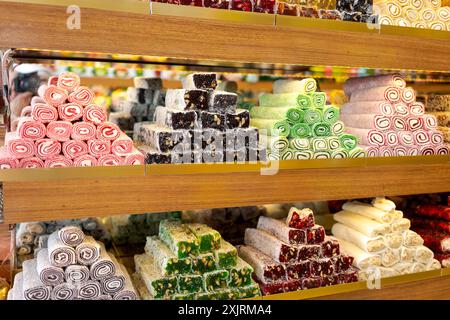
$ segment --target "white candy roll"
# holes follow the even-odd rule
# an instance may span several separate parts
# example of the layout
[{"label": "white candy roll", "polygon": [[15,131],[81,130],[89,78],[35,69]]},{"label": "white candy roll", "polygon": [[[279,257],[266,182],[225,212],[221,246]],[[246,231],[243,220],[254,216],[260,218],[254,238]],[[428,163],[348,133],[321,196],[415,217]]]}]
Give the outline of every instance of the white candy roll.
[{"label": "white candy roll", "polygon": [[392,223],[393,219],[392,215],[385,211],[378,209],[373,206],[368,204],[355,201],[353,202],[348,202],[344,204],[342,208],[347,211],[353,212],[367,217],[371,219],[375,220],[381,223]]},{"label": "white candy roll", "polygon": [[352,243],[340,238],[337,238],[340,245],[341,253],[354,257],[353,265],[361,269],[366,269],[372,266],[381,266],[381,257],[378,255],[371,254],[364,251]]},{"label": "white candy roll", "polygon": [[374,237],[380,235],[386,234],[391,232],[391,226],[388,224],[383,224],[361,215],[351,212],[343,210],[333,215],[334,220],[350,227],[364,234],[369,237]]},{"label": "white candy roll", "polygon": [[340,238],[353,243],[363,250],[372,253],[378,252],[382,250],[386,247],[384,241],[384,239],[380,236],[375,237],[371,238],[368,237],[362,233],[355,230],[341,223],[338,223],[333,225],[332,229],[332,233],[335,237]]}]

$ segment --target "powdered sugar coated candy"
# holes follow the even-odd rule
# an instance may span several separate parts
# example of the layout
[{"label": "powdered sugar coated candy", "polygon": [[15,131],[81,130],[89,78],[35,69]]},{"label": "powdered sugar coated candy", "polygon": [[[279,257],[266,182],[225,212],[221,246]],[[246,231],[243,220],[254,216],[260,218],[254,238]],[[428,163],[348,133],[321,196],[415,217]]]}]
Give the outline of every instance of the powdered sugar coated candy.
[{"label": "powdered sugar coated candy", "polygon": [[289,212],[288,216],[286,220],[286,224],[290,227],[300,229],[311,227],[313,227],[315,223],[313,211],[312,210],[308,208],[302,209],[300,210],[294,207],[292,207]]},{"label": "powdered sugar coated candy", "polygon": [[297,247],[298,251],[298,261],[302,261],[319,258],[321,255],[321,245],[301,245]]},{"label": "powdered sugar coated candy", "polygon": [[[57,78],[56,76],[57,85],[58,87],[63,89],[67,91],[68,92],[72,92],[76,90],[79,87],[80,83],[80,78],[77,74],[70,72],[62,72]],[[54,80],[54,78],[52,82],[56,81]]]},{"label": "powdered sugar coated candy", "polygon": [[278,220],[264,216],[260,216],[258,222],[257,229],[264,230],[272,234],[281,240],[287,243],[292,244],[306,244],[306,230],[302,229],[297,229],[288,227],[284,221]]},{"label": "powdered sugar coated candy", "polygon": [[32,104],[31,116],[34,120],[39,121],[42,123],[47,123],[49,122],[58,120],[58,112],[56,108],[52,106],[50,106],[44,103],[37,103],[33,105]]},{"label": "powdered sugar coated candy", "polygon": [[8,155],[11,155],[12,158],[20,159],[34,156],[34,145],[33,140],[29,139],[21,139],[17,132],[7,132],[5,136],[5,147],[6,145]]},{"label": "powdered sugar coated candy", "polygon": [[58,82],[58,76],[50,76],[48,80],[47,86],[48,85],[52,85],[57,86]]},{"label": "powdered sugar coated candy", "polygon": [[95,139],[96,133],[96,127],[93,123],[81,121],[73,124],[71,138],[74,140],[88,140]]},{"label": "powdered sugar coated candy", "polygon": [[88,148],[85,142],[81,141],[71,140],[64,142],[62,146],[62,151],[65,156],[70,159],[73,159],[86,154],[88,153]]},{"label": "powdered sugar coated candy", "polygon": [[335,239],[330,238],[326,237],[321,245],[322,253],[323,256],[326,257],[330,258],[336,256],[340,254],[340,249],[339,242]]},{"label": "powdered sugar coated candy", "polygon": [[0,147],[0,169],[8,169],[20,167],[19,161],[15,158],[9,155],[7,151],[6,147]]},{"label": "powdered sugar coated candy", "polygon": [[145,160],[144,155],[140,152],[138,150],[134,149],[131,153],[128,154],[123,157],[123,164],[126,165],[141,165],[145,164]]},{"label": "powdered sugar coated candy", "polygon": [[95,95],[94,94],[89,88],[82,86],[80,86],[68,96],[68,100],[71,102],[76,103],[82,106],[86,106],[92,103],[94,99]]},{"label": "powdered sugar coated candy", "polygon": [[94,156],[98,158],[104,155],[105,155],[109,154],[111,149],[111,145],[110,141],[106,140],[102,140],[92,139],[87,142],[89,153]]},{"label": "powdered sugar coated candy", "polygon": [[45,125],[39,122],[34,120],[30,117],[20,117],[19,120],[18,125],[18,129],[19,137],[23,139],[30,139],[35,140],[44,138],[46,134],[46,129]]},{"label": "powdered sugar coated candy", "polygon": [[44,161],[36,157],[31,157],[27,158],[24,158],[20,160],[19,165],[18,167],[23,168],[43,168],[44,166]]},{"label": "powdered sugar coated candy", "polygon": [[51,139],[53,139],[59,141],[69,141],[72,133],[72,123],[68,121],[51,121],[47,126],[47,136]]},{"label": "powdered sugar coated candy", "polygon": [[318,225],[314,225],[314,226],[308,229],[307,232],[307,243],[310,244],[319,244],[323,242],[325,237],[325,230],[322,226]]},{"label": "powdered sugar coated candy", "polygon": [[295,280],[295,279],[299,279],[312,276],[311,275],[311,262],[308,260],[304,261],[301,261],[289,264],[286,267],[287,275],[288,279]]},{"label": "powdered sugar coated candy", "polygon": [[119,137],[114,141],[112,143],[111,148],[111,152],[116,155],[119,156],[125,156],[133,151],[133,143],[132,139],[128,137],[125,133],[121,133]]},{"label": "powdered sugar coated candy", "polygon": [[[64,103],[68,99],[67,92],[64,90],[55,86],[51,85],[49,86],[42,87],[38,90],[42,91],[39,93],[46,103],[53,106],[57,106]],[[42,96],[41,93],[42,93],[44,94]]]},{"label": "powdered sugar coated candy", "polygon": [[107,117],[107,113],[106,112],[102,107],[92,104],[90,104],[84,109],[83,114],[83,121],[90,122],[91,122],[98,125],[106,121]]},{"label": "powdered sugar coated candy", "polygon": [[35,154],[40,158],[45,160],[54,158],[55,157],[59,155],[61,151],[61,143],[56,140],[52,139],[40,139],[35,142]]}]

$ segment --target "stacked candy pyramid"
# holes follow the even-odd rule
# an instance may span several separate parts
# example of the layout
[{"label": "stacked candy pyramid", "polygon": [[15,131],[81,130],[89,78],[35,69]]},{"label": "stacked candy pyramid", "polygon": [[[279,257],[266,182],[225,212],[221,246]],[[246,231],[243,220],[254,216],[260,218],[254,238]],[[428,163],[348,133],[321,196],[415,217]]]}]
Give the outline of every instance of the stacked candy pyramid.
[{"label": "stacked candy pyramid", "polygon": [[93,237],[85,236],[81,229],[77,227],[65,227],[51,234],[48,240],[48,248],[39,250],[36,258],[23,262],[23,271],[15,275],[14,286],[9,297],[10,300],[136,300],[138,297],[125,267],[117,262],[114,256],[107,253],[103,244],[95,241]]},{"label": "stacked candy pyramid", "polygon": [[343,122],[339,121],[339,109],[331,105],[326,105],[326,93],[317,91],[317,82],[311,78],[301,80],[278,80],[274,82],[273,89],[274,94],[263,94],[259,100],[260,107],[253,107],[250,112],[251,118],[251,125],[261,129],[265,129],[267,136],[267,145],[270,150],[268,158],[274,160],[346,158],[347,157],[365,157],[365,152],[357,146],[357,140],[355,136],[344,133],[345,129]]},{"label": "stacked candy pyramid", "polygon": [[165,107],[161,106],[157,107],[155,113],[155,123],[148,124],[144,123],[135,126],[135,131],[139,130],[137,141],[145,145],[139,148],[146,155],[146,163],[209,163],[255,161],[265,157],[264,151],[259,150],[257,129],[249,127],[249,111],[236,109],[237,94],[223,91],[215,90],[217,86],[217,75],[212,73],[193,73],[183,79],[183,89],[174,89],[166,91]]},{"label": "stacked candy pyramid", "polygon": [[449,154],[449,148],[445,145],[443,134],[437,130],[437,118],[433,115],[425,114],[424,104],[416,101],[416,92],[411,88],[406,86],[404,78],[398,74],[382,75],[347,79],[343,89],[350,98],[350,102],[344,105],[341,110],[342,118],[349,132],[358,137],[361,145],[367,152],[368,156],[407,156],[441,154]]},{"label": "stacked candy pyramid", "polygon": [[338,241],[325,237],[325,231],[323,227],[315,224],[313,212],[309,209],[299,209],[292,207],[286,221],[260,216],[257,229],[247,229],[245,235],[245,245],[238,247],[239,256],[252,266],[257,280],[260,283],[263,295],[314,288],[336,284],[354,282],[358,280],[358,271],[352,267],[353,257],[340,254],[340,246]]},{"label": "stacked candy pyramid", "polygon": [[16,124],[12,124],[12,130],[16,126],[16,130],[5,134],[5,147],[0,150],[0,162],[1,168],[47,168],[81,166],[93,166],[132,165],[144,163],[144,157],[133,145],[133,141],[127,136],[114,124],[106,122],[107,114],[103,108],[92,103],[94,98],[94,93],[88,88],[80,85],[80,79],[78,75],[69,72],[65,72],[56,77],[50,77],[48,85],[42,85],[38,91],[39,96],[33,97],[30,106],[25,108]]},{"label": "stacked candy pyramid", "polygon": [[410,230],[411,221],[403,217],[403,213],[395,209],[395,205],[392,201],[382,198],[375,198],[371,204],[354,201],[345,203],[342,210],[334,215],[334,219],[338,222],[332,226],[332,233],[339,241],[342,250],[354,257],[354,265],[361,270],[359,276],[360,280],[364,280],[371,276],[385,277],[426,271],[441,268],[440,262],[435,259],[432,251],[423,245],[424,241],[416,232]]},{"label": "stacked candy pyramid", "polygon": [[252,279],[253,269],[244,261],[238,257],[236,248],[221,238],[220,234],[216,231],[203,224],[183,224],[178,221],[163,220],[160,224],[159,237],[148,237],[145,249],[145,254],[135,256],[136,273],[133,275],[142,299],[208,300],[213,299],[228,300],[233,299],[248,298],[260,295],[259,286]]}]

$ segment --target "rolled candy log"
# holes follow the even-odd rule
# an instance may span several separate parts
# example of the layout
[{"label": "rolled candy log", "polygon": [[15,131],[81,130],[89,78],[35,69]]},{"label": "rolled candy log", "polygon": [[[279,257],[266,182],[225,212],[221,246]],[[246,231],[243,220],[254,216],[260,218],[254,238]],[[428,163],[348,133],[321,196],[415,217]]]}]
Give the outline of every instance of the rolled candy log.
[{"label": "rolled candy log", "polygon": [[53,287],[53,289],[51,293],[51,300],[73,300],[77,297],[78,293],[76,286],[70,283],[62,283]]},{"label": "rolled candy log", "polygon": [[197,255],[199,251],[199,242],[196,237],[192,233],[188,232],[186,226],[176,221],[164,220],[160,222],[159,231],[159,236],[169,247],[179,258],[183,258],[187,257],[191,255]]},{"label": "rolled candy log", "polygon": [[284,263],[297,260],[298,254],[298,249],[295,247],[284,243],[276,237],[265,231],[260,230],[251,228],[247,228],[245,232],[245,236],[244,241],[246,245],[252,246],[259,250],[270,257],[276,261]]},{"label": "rolled candy log", "polygon": [[75,121],[79,119],[83,116],[83,107],[80,105],[76,103],[69,103],[65,104],[62,104],[58,106],[58,110],[59,118],[64,121],[68,121],[70,122]]},{"label": "rolled candy log", "polygon": [[102,293],[101,287],[98,281],[89,280],[80,284],[79,283],[78,292],[78,298],[80,298],[84,300],[96,300]]},{"label": "rolled candy log", "polygon": [[165,105],[167,108],[179,110],[207,110],[208,106],[207,91],[198,89],[189,90],[183,89],[167,89],[166,94]]},{"label": "rolled candy log", "polygon": [[62,242],[66,245],[70,246],[75,247],[82,243],[85,237],[84,233],[83,232],[79,227],[75,226],[67,226],[65,227],[64,227],[58,231],[58,236],[61,241]]},{"label": "rolled candy log", "polygon": [[350,102],[375,101],[384,100],[393,103],[399,102],[401,99],[401,94],[402,92],[400,88],[390,86],[392,87],[375,87],[367,89],[364,89],[352,92],[350,99]]},{"label": "rolled candy log", "polygon": [[138,300],[139,298],[137,291],[134,286],[132,281],[125,267],[121,264],[119,264],[120,274],[124,277],[125,281],[124,288],[117,292],[113,295],[112,300]]},{"label": "rolled candy log", "polygon": [[111,147],[111,152],[115,155],[120,156],[124,156],[132,152],[133,150],[134,145],[133,144],[133,140],[126,135],[126,134],[122,132],[118,138],[114,141],[112,142]]},{"label": "rolled candy log", "polygon": [[393,210],[395,210],[396,207],[394,202],[383,197],[376,197],[371,202],[374,207],[384,211],[389,212]]},{"label": "rolled candy log", "polygon": [[[155,119],[156,123],[162,126],[167,126],[175,130],[180,129],[194,129],[197,121],[197,113],[191,110],[187,111],[183,111],[175,110],[164,107],[158,106],[155,111]],[[222,123],[224,127],[225,121],[223,116]]]},{"label": "rolled candy log", "polygon": [[251,265],[254,270],[257,279],[261,281],[266,283],[271,282],[282,280],[286,280],[286,270],[284,265],[275,261],[268,256],[253,247],[244,245],[242,246],[238,246],[238,251],[239,257]]},{"label": "rolled candy log", "polygon": [[62,146],[62,151],[65,156],[70,159],[73,159],[79,157],[88,153],[88,148],[86,143],[82,141],[70,140],[65,142],[64,142]]},{"label": "rolled candy log", "polygon": [[100,256],[101,245],[91,236],[85,236],[83,242],[76,246],[75,251],[76,251],[77,259],[78,263],[85,265],[90,265],[97,261]]},{"label": "rolled candy log", "polygon": [[31,100],[30,106],[31,105],[33,107],[37,104],[46,104],[45,100],[43,99],[39,96],[33,96]]},{"label": "rolled candy log", "polygon": [[431,142],[430,137],[427,131],[423,130],[417,130],[412,133],[416,145],[422,146],[429,145]]},{"label": "rolled candy log", "polygon": [[403,246],[399,248],[400,256],[400,261],[403,262],[412,263],[414,260],[416,249],[415,247],[407,247]]},{"label": "rolled candy log", "polygon": [[393,130],[389,131],[386,131],[385,134],[387,146],[391,148],[395,148],[399,144],[397,132]]},{"label": "rolled candy log", "polygon": [[21,112],[20,117],[31,117],[32,109],[32,107],[31,106],[27,106],[23,108]]},{"label": "rolled candy log", "polygon": [[432,155],[436,154],[435,148],[433,146],[425,145],[420,147],[419,148],[419,154],[422,155]]},{"label": "rolled candy log", "polygon": [[29,139],[20,139],[18,132],[7,132],[5,135],[5,142],[7,154],[16,159],[19,159],[33,157],[35,153],[35,149],[34,145],[33,140]]},{"label": "rolled candy log", "polygon": [[444,144],[444,138],[443,134],[440,131],[434,130],[430,131],[428,131],[428,134],[430,138],[430,142],[435,145],[440,146],[443,144]]},{"label": "rolled candy log", "polygon": [[123,165],[123,159],[120,157],[116,155],[112,154],[107,154],[98,158],[98,165],[101,166],[116,166]]},{"label": "rolled candy log", "polygon": [[47,105],[48,104],[42,103],[37,103],[33,105],[32,106],[31,113],[31,117],[36,121],[38,121],[42,123],[47,123],[58,120],[58,111],[55,107]]},{"label": "rolled candy log", "polygon": [[410,220],[405,218],[402,218],[398,220],[393,222],[391,225],[393,233],[394,232],[401,232],[409,230],[411,226],[411,224]]},{"label": "rolled candy log", "polygon": [[414,260],[417,262],[423,263],[426,264],[430,263],[433,259],[434,253],[428,248],[422,245],[416,248]]},{"label": "rolled candy log", "polygon": [[302,209],[298,209],[294,207],[293,206],[290,210],[286,219],[286,224],[290,227],[294,228],[301,229],[309,227],[313,227],[315,223],[314,216],[314,215],[311,209],[307,208]]},{"label": "rolled candy log", "polygon": [[44,165],[45,168],[59,168],[72,167],[73,165],[73,161],[70,159],[64,156],[60,155],[55,155],[57,156],[54,156],[45,160],[45,164]]},{"label": "rolled candy log", "polygon": [[64,103],[68,98],[67,91],[63,89],[57,87],[53,85],[43,85],[38,89],[38,93],[45,102],[50,105],[56,107]]},{"label": "rolled candy log", "polygon": [[18,166],[18,167],[23,168],[43,168],[44,166],[44,161],[36,157],[28,157],[30,158],[26,158],[20,159]]},{"label": "rolled candy log", "polygon": [[47,136],[51,139],[62,142],[70,140],[70,139],[72,132],[72,123],[68,121],[53,121],[47,124]]},{"label": "rolled candy log", "polygon": [[257,228],[268,232],[275,236],[279,239],[286,243],[294,245],[299,244],[306,244],[307,238],[307,231],[304,229],[299,229],[288,227],[285,222],[264,216],[260,216],[258,221]]},{"label": "rolled candy log", "polygon": [[380,254],[381,258],[381,262],[382,266],[387,267],[391,267],[397,263],[400,262],[400,252],[399,250],[395,250],[388,248],[386,249]]},{"label": "rolled candy log", "polygon": [[59,155],[61,151],[61,143],[56,140],[52,139],[40,139],[35,142],[35,152],[34,152],[39,158],[47,160],[55,157]]},{"label": "rolled candy log", "polygon": [[349,127],[346,127],[345,131],[349,134],[356,136],[361,144],[371,146],[385,146],[386,144],[386,139],[382,131],[369,129],[365,129]]},{"label": "rolled candy log", "polygon": [[99,242],[101,246],[100,254],[99,258],[95,262],[91,264],[90,269],[90,278],[93,280],[99,280],[113,276],[116,273],[117,267],[114,263],[109,255],[106,250],[103,244]]},{"label": "rolled candy log", "polygon": [[391,214],[382,210],[378,209],[371,205],[355,201],[350,202],[346,202],[342,207],[344,210],[356,213],[367,217],[368,218],[375,220],[381,223],[389,223],[393,222],[393,218]]},{"label": "rolled candy log", "polygon": [[314,93],[317,89],[317,83],[315,79],[311,78],[307,78],[300,80],[276,80],[273,84],[273,93],[277,94],[280,93]]},{"label": "rolled candy log", "polygon": [[107,140],[103,140],[93,139],[87,141],[88,151],[89,149],[89,154],[97,158],[100,158],[101,156],[110,154],[111,148],[111,142]]},{"label": "rolled candy log", "polygon": [[408,131],[398,131],[397,134],[398,134],[399,142],[402,146],[404,146],[408,148],[412,147],[415,145],[415,141],[412,133]]},{"label": "rolled candy log", "polygon": [[410,87],[406,87],[408,88],[403,88],[401,92],[401,100],[405,103],[413,103],[416,99],[416,93],[414,89]]},{"label": "rolled candy log", "polygon": [[342,239],[337,238],[340,244],[341,252],[349,256],[354,257],[353,265],[361,269],[365,269],[371,266],[381,266],[381,259],[380,255],[367,253],[352,243],[349,242]]},{"label": "rolled candy log", "polygon": [[374,115],[378,114],[386,116],[391,116],[395,114],[395,110],[391,103],[384,101],[368,101],[366,102],[349,102],[343,105],[340,110],[341,115],[352,115],[361,114]]},{"label": "rolled candy log", "polygon": [[89,88],[82,86],[80,86],[70,94],[69,93],[68,100],[73,103],[76,103],[82,106],[86,106],[92,103],[95,97],[95,95]]},{"label": "rolled candy log", "polygon": [[395,114],[399,116],[408,116],[410,115],[410,111],[408,105],[402,102],[400,102],[394,104]]},{"label": "rolled candy log", "polygon": [[8,154],[7,149],[4,147],[0,147],[0,169],[9,169],[14,168],[21,167],[20,162],[23,160],[27,159],[31,159],[34,157],[25,158],[20,160],[20,161],[13,156]]},{"label": "rolled candy log", "polygon": [[63,243],[58,235],[58,232],[54,232],[49,236],[48,243],[48,249],[49,259],[52,265],[59,267],[66,267],[76,263],[76,254],[74,249],[70,246]]},{"label": "rolled candy log", "polygon": [[79,141],[85,140],[84,141],[95,139],[96,132],[96,128],[94,124],[89,122],[81,121],[73,124],[71,134],[71,139]]},{"label": "rolled candy log", "polygon": [[442,268],[440,263],[439,260],[432,258],[426,265],[426,271],[437,270]]},{"label": "rolled candy log", "polygon": [[115,140],[120,137],[121,132],[120,128],[116,125],[111,123],[106,122],[99,125],[98,125],[96,134],[96,138],[100,140]]},{"label": "rolled candy log", "polygon": [[363,250],[372,253],[379,252],[385,248],[384,240],[381,236],[377,236],[372,238],[370,238],[363,234],[343,224],[337,223],[333,225],[332,230],[333,235],[338,238],[343,239],[352,243],[353,243]]},{"label": "rolled candy log", "polygon": [[379,235],[383,235],[391,232],[392,230],[391,225],[384,223],[380,223],[369,218],[349,211],[342,210],[332,216],[336,221],[346,225],[364,234],[369,237],[375,237]]},{"label": "rolled candy log", "polygon": [[133,148],[133,151],[127,154],[123,157],[122,158],[122,162],[120,162],[124,165],[144,165],[145,163],[145,158],[143,154],[139,151],[138,150]]},{"label": "rolled candy log", "polygon": [[36,259],[32,259],[24,261],[22,265],[23,269],[23,293],[25,300],[50,300],[50,296],[52,288],[53,287],[43,284],[40,278],[39,274],[37,270],[37,263]]},{"label": "rolled candy log", "polygon": [[80,83],[80,78],[77,74],[70,72],[61,72],[58,77],[50,77],[49,81],[49,85],[54,84],[55,84],[56,81],[56,85],[60,88],[65,90],[70,93],[74,91],[79,87]]},{"label": "rolled candy log", "polygon": [[[388,86],[392,86],[400,88],[406,88],[406,82],[403,76],[399,74],[389,74],[387,75],[382,75],[362,77],[356,77],[348,79],[344,84],[344,91],[346,95],[351,96],[353,92],[370,88]],[[354,11],[350,10],[349,12]]]},{"label": "rolled candy log", "polygon": [[409,110],[411,114],[412,115],[417,116],[421,116],[425,114],[425,107],[423,103],[416,101],[409,104]]},{"label": "rolled candy log", "polygon": [[125,281],[126,283],[124,272],[121,270],[120,265],[114,256],[110,256],[116,267],[116,271],[115,275],[112,276],[107,278],[104,278],[100,280],[100,284],[102,289],[102,292],[106,294],[114,294],[118,292],[123,290],[125,286]]},{"label": "rolled candy log", "polygon": [[80,265],[70,265],[65,268],[65,273],[66,281],[72,283],[77,284],[86,282],[89,280],[90,274],[88,266]]},{"label": "rolled candy log", "polygon": [[89,105],[83,109],[83,115],[82,113],[83,121],[92,123],[97,125],[101,124],[107,120],[107,114],[105,110],[101,107],[94,104]]},{"label": "rolled candy log", "polygon": [[[358,274],[360,282],[361,281],[366,281],[370,278],[373,282],[373,279],[378,279],[391,277],[400,275],[399,271],[393,268],[389,268],[380,266],[371,266],[364,270],[360,270]],[[410,271],[407,272],[410,273]]]},{"label": "rolled candy log", "polygon": [[422,116],[423,120],[423,128],[426,129],[430,130],[432,129],[436,129],[438,124],[437,119],[434,115],[426,114]]},{"label": "rolled candy log", "polygon": [[211,73],[195,73],[187,75],[185,78],[182,78],[182,85],[184,89],[190,89],[188,90],[199,89],[215,89],[217,86],[217,74]]},{"label": "rolled candy log", "polygon": [[51,263],[49,259],[49,253],[47,248],[43,248],[37,253],[36,264],[37,271],[39,275],[41,282],[45,285],[51,286],[55,286],[64,282],[65,280],[65,276],[63,268],[54,266]]},{"label": "rolled candy log", "polygon": [[408,128],[408,130],[413,131],[415,131],[421,129],[423,126],[423,121],[422,117],[414,116],[410,116],[406,118],[406,124]]},{"label": "rolled candy log", "polygon": [[383,236],[386,247],[390,248],[391,249],[398,249],[402,246],[403,242],[403,235],[400,231],[400,233],[395,233],[387,234]]}]

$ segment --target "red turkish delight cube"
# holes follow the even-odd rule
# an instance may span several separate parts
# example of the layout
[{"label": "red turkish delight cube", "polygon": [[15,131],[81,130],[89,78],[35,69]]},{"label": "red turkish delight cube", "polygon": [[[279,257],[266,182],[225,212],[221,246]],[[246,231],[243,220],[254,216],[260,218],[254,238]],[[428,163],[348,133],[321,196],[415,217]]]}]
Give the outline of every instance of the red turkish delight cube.
[{"label": "red turkish delight cube", "polygon": [[298,261],[302,261],[307,260],[320,258],[321,254],[321,246],[319,245],[301,245],[299,246],[298,247]]},{"label": "red turkish delight cube", "polygon": [[321,278],[319,277],[312,277],[308,278],[305,278],[301,280],[302,282],[302,289],[308,289],[317,288],[321,286]]},{"label": "red turkish delight cube", "polygon": [[297,279],[306,278],[311,276],[310,261],[300,261],[302,262],[298,262],[288,265],[286,268],[288,279],[293,279],[293,280]]},{"label": "red turkish delight cube", "polygon": [[253,10],[253,4],[251,0],[231,0],[231,5],[230,9],[233,10],[241,11],[252,12]]},{"label": "red turkish delight cube", "polygon": [[308,229],[307,234],[307,243],[310,244],[319,244],[323,242],[325,238],[325,230],[322,226],[318,225],[316,225]]},{"label": "red turkish delight cube", "polygon": [[291,280],[285,282],[283,288],[284,286],[284,292],[288,292],[301,290],[302,288],[302,281],[300,280]]},{"label": "red turkish delight cube", "polygon": [[266,13],[272,14],[276,13],[276,0],[254,0],[254,7],[253,12]]},{"label": "red turkish delight cube", "polygon": [[322,255],[325,257],[332,258],[330,257],[336,256],[340,254],[340,250],[339,243],[337,240],[326,238],[324,242],[323,242],[321,246],[322,248]]},{"label": "red turkish delight cube", "polygon": [[204,7],[220,9],[229,9],[230,4],[230,0],[203,0],[203,5]]},{"label": "red turkish delight cube", "polygon": [[331,275],[323,275],[321,278],[321,282],[322,286],[325,286],[336,285],[340,283],[339,280],[339,275],[337,274],[333,274]]},{"label": "red turkish delight cube", "polygon": [[358,270],[354,268],[351,268],[346,271],[340,273],[339,276],[339,283],[346,283],[357,282],[358,280]]},{"label": "red turkish delight cube", "polygon": [[332,259],[335,263],[335,268],[336,272],[344,272],[348,270],[352,266],[354,259],[353,257],[345,255],[340,255],[332,258]]},{"label": "red turkish delight cube", "polygon": [[273,294],[282,293],[284,292],[284,286],[285,282],[275,282],[271,283],[260,283],[261,290],[263,295],[269,295]]},{"label": "red turkish delight cube", "polygon": [[203,1],[201,0],[176,0],[174,1],[179,1],[181,5],[187,5],[201,7],[203,6]]},{"label": "red turkish delight cube", "polygon": [[289,227],[294,228],[301,229],[306,228],[313,227],[315,223],[313,211],[309,208],[305,208],[300,210],[294,207],[292,207],[289,212],[286,221],[286,223]]},{"label": "red turkish delight cube", "polygon": [[311,261],[311,275],[316,276],[330,275],[334,273],[335,269],[335,264],[333,260],[326,258],[328,259],[323,259],[315,260]]}]

